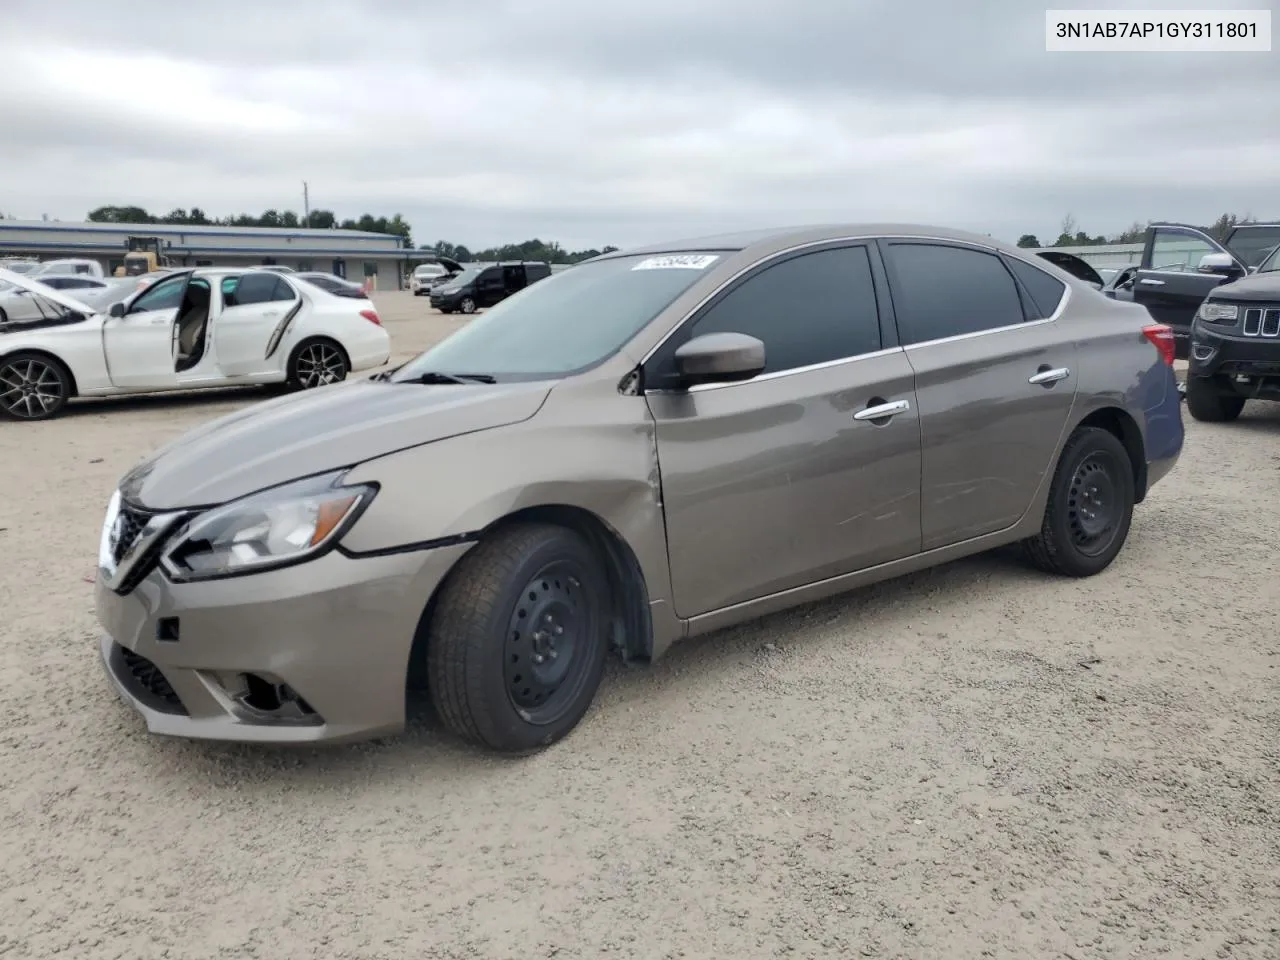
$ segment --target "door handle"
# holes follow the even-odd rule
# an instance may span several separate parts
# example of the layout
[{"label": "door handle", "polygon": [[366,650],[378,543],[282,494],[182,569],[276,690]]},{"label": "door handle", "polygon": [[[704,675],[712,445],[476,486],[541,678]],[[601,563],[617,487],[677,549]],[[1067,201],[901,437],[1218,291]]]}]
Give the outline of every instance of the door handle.
[{"label": "door handle", "polygon": [[904,400],[887,402],[867,407],[853,415],[854,419],[860,421],[872,421],[886,419],[908,411],[910,407],[909,401]]},{"label": "door handle", "polygon": [[1062,368],[1046,369],[1042,368],[1027,381],[1031,384],[1048,386],[1053,384],[1070,376],[1070,370],[1067,368]]},{"label": "door handle", "polygon": [[1165,281],[1151,278],[1141,278],[1138,282],[1143,285],[1152,286],[1161,286],[1165,285]]}]

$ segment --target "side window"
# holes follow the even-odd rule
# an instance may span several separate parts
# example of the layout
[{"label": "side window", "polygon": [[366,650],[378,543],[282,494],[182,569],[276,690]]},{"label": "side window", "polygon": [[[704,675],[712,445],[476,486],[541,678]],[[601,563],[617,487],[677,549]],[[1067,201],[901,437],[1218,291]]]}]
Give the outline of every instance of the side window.
[{"label": "side window", "polygon": [[187,280],[187,275],[177,277],[157,282],[133,302],[128,312],[132,314],[159,310],[176,309],[180,304]]},{"label": "side window", "polygon": [[235,284],[229,294],[227,290],[227,281],[223,280],[223,298],[225,307],[230,308],[264,303],[275,299],[275,288],[279,280],[277,274],[267,271],[247,273],[239,278],[234,278]]},{"label": "side window", "polygon": [[46,286],[56,290],[60,290],[67,289],[70,285],[70,278],[64,277],[48,277],[41,281]]},{"label": "side window", "polygon": [[275,285],[270,299],[274,301],[291,301],[297,297],[288,282],[277,276]]},{"label": "side window", "polygon": [[889,243],[886,250],[897,320],[904,345],[940,339],[1023,323],[1026,319],[1015,282],[997,255],[967,248],[924,243]]},{"label": "side window", "polygon": [[707,333],[737,332],[758,338],[765,344],[766,374],[870,353],[881,349],[878,309],[869,258],[865,246],[820,251],[796,256],[763,269],[730,291],[693,322],[687,336],[679,337],[680,343]]},{"label": "side window", "polygon": [[1037,316],[1030,319],[1049,318],[1058,307],[1066,290],[1066,284],[1044,271],[1016,258],[1008,257],[1005,262],[1031,297]]},{"label": "side window", "polygon": [[1182,231],[1160,228],[1155,228],[1152,244],[1150,269],[1181,272],[1195,271],[1204,255],[1221,252],[1202,238]]}]

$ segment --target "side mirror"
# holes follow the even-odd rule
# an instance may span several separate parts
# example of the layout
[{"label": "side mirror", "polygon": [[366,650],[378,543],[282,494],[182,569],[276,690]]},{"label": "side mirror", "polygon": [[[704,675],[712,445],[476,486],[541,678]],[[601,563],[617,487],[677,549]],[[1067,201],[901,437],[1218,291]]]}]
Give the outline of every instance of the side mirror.
[{"label": "side mirror", "polygon": [[125,314],[125,307],[123,302],[118,301],[111,304],[108,311],[108,315],[113,318],[122,318]]},{"label": "side mirror", "polygon": [[1228,253],[1215,252],[1203,256],[1198,267],[1198,272],[1226,276],[1236,276],[1241,275],[1240,267]]},{"label": "side mirror", "polygon": [[708,334],[695,337],[678,348],[674,356],[678,374],[684,386],[713,382],[730,382],[751,379],[765,368],[765,346],[759,339],[739,333],[726,332]]}]

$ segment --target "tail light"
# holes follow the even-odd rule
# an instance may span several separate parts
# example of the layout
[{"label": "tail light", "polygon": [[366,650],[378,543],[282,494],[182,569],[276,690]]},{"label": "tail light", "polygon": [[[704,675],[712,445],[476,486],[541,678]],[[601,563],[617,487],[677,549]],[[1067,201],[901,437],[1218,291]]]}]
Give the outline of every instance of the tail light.
[{"label": "tail light", "polygon": [[372,323],[381,326],[381,321],[379,316],[375,310],[371,309],[360,310],[359,312],[362,317]]},{"label": "tail light", "polygon": [[1142,331],[1145,336],[1157,349],[1166,365],[1173,366],[1176,354],[1175,337],[1171,327],[1164,324],[1152,324],[1144,327]]}]

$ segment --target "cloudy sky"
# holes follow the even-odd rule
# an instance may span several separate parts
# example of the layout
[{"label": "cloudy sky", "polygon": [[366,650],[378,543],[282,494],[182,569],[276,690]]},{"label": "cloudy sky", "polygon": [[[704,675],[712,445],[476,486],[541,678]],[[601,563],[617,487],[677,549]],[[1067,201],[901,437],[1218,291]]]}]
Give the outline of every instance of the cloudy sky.
[{"label": "cloudy sky", "polygon": [[[1089,233],[1119,231],[1136,219],[1211,220],[1224,210],[1280,218],[1280,54],[1052,54],[1044,52],[1044,3],[1030,0],[787,0],[619,0],[493,0],[463,4],[424,0],[276,0],[126,4],[108,0],[1,0],[0,87],[7,109],[0,144],[0,213],[74,221],[101,204],[137,204],[157,213],[197,205],[212,215],[301,207],[301,180],[309,180],[313,205],[347,216],[404,213],[419,243],[445,239],[475,247],[539,236],[574,248],[635,243],[742,227],[858,220],[925,222],[978,230],[1011,240],[1028,231],[1051,240],[1067,212]],[[1112,2],[1083,7],[1270,8],[1275,0]]]}]

